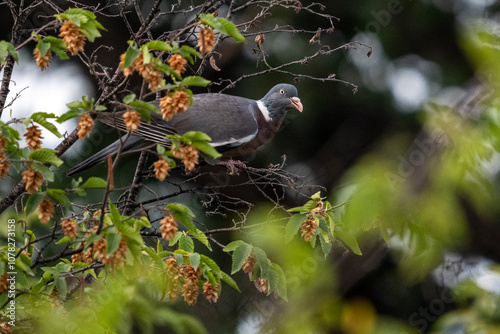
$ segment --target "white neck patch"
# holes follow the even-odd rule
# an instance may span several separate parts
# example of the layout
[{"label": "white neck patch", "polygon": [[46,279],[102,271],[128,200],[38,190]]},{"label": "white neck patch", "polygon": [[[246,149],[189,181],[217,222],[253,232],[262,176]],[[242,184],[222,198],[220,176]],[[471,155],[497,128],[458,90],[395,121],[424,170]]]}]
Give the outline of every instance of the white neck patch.
[{"label": "white neck patch", "polygon": [[269,111],[261,100],[258,100],[257,103],[257,105],[259,109],[263,115],[265,119],[267,122],[271,121],[271,119]]}]

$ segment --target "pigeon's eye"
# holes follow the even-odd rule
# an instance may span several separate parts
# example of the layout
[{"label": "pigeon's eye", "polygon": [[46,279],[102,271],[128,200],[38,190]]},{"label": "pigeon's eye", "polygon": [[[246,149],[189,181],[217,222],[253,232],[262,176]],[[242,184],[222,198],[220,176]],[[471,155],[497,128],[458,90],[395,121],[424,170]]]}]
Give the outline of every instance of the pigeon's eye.
[{"label": "pigeon's eye", "polygon": [[281,96],[282,94],[283,96],[285,92],[282,88],[280,91]]}]

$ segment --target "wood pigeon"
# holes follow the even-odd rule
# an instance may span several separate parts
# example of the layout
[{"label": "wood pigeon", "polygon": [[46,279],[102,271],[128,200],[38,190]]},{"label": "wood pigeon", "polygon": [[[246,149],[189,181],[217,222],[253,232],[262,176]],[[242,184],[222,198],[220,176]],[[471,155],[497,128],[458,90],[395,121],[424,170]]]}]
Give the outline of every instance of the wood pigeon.
[{"label": "wood pigeon", "polygon": [[[297,96],[297,90],[292,84],[277,84],[261,100],[254,100],[241,97],[214,93],[198,94],[193,96],[193,104],[183,113],[175,114],[171,120],[167,121],[163,120],[160,114],[151,114],[151,124],[141,120],[141,125],[126,141],[123,148],[123,153],[155,143],[169,144],[165,136],[175,133],[181,135],[189,131],[198,131],[206,133],[213,140],[209,143],[225,158],[231,158],[246,155],[252,153],[259,147],[268,142],[277,132],[288,110],[296,109],[302,112],[303,108],[301,101]],[[106,156],[116,154],[120,145],[120,139],[104,149],[70,169],[67,174],[70,176],[88,168],[103,160]],[[113,113],[103,112],[98,114],[97,119],[106,124],[126,132],[122,116],[124,112]]]}]

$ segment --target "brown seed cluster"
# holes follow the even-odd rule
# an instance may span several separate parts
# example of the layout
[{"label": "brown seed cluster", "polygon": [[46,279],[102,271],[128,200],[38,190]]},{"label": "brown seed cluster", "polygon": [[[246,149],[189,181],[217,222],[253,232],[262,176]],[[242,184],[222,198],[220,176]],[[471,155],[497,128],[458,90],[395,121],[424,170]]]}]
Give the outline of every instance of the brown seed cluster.
[{"label": "brown seed cluster", "polygon": [[132,74],[135,69],[137,58],[133,63],[131,66],[123,68],[125,61],[126,53],[124,53],[120,55],[120,64],[119,64],[125,77],[127,77]]},{"label": "brown seed cluster", "polygon": [[181,271],[184,277],[185,281],[182,287],[182,294],[187,304],[191,306],[196,304],[199,291],[198,286],[198,282],[200,275],[200,267],[197,271],[190,265],[181,268]]},{"label": "brown seed cluster", "polygon": [[160,231],[163,239],[168,240],[172,239],[175,235],[178,229],[178,225],[174,217],[167,215],[160,222]]},{"label": "brown seed cluster", "polygon": [[199,154],[198,150],[193,146],[189,145],[181,144],[179,148],[177,150],[173,150],[173,147],[171,147],[172,154],[173,154],[175,158],[182,160],[183,163],[185,167],[186,172],[190,172],[194,170],[195,169],[195,165],[198,164],[198,160]]},{"label": "brown seed cluster", "polygon": [[126,257],[126,253],[128,248],[126,239],[122,237],[120,241],[118,249],[107,258],[106,264],[108,264],[111,268],[118,269],[124,266]]},{"label": "brown seed cluster", "polygon": [[67,21],[61,26],[59,37],[63,37],[62,38],[71,54],[72,55],[76,55],[79,51],[83,51],[84,46],[85,42],[85,35],[81,32],[76,24],[71,21]]},{"label": "brown seed cluster", "polygon": [[140,114],[136,111],[128,111],[123,114],[124,121],[125,127],[126,125],[127,130],[132,132],[136,131],[141,124],[141,118]]},{"label": "brown seed cluster", "polygon": [[102,262],[105,263],[106,261],[106,256],[107,242],[105,238],[104,237],[94,242],[93,241],[92,248],[93,252],[96,257]]},{"label": "brown seed cluster", "polygon": [[6,291],[8,286],[8,281],[9,275],[6,273],[5,273],[1,276],[0,277],[0,293],[2,293]]},{"label": "brown seed cluster", "polygon": [[311,213],[315,214],[319,214],[320,215],[324,218],[326,218],[327,215],[325,207],[322,201],[320,200],[319,199],[318,206],[312,210],[311,209]]},{"label": "brown seed cluster", "polygon": [[169,174],[170,169],[171,171],[171,166],[169,162],[164,159],[160,157],[154,164],[154,169],[156,178],[161,181],[165,181],[164,180]]},{"label": "brown seed cluster", "polygon": [[26,128],[27,132],[23,135],[26,139],[27,144],[29,148],[33,150],[42,148],[41,147],[42,142],[41,139],[45,138],[41,136],[41,131],[37,125],[33,124],[32,126]]},{"label": "brown seed cluster", "polygon": [[79,254],[82,254],[82,262],[87,263],[85,264],[89,265],[94,262],[94,254],[95,256],[94,248],[91,246],[89,246],[85,252]]},{"label": "brown seed cluster", "polygon": [[265,35],[263,34],[258,34],[257,36],[256,34],[255,41],[256,45],[260,51],[263,51],[262,46],[265,40]]},{"label": "brown seed cluster", "polygon": [[7,138],[3,138],[1,134],[0,135],[0,178],[3,178],[8,175],[8,173],[10,166],[10,161],[7,160],[7,157],[5,153],[5,148],[6,148],[8,144],[8,140]]},{"label": "brown seed cluster", "polygon": [[83,252],[78,252],[80,253],[76,253],[71,256],[71,259],[72,263],[79,262],[84,262],[83,258],[84,254]]},{"label": "brown seed cluster", "polygon": [[141,74],[144,79],[148,82],[148,87],[151,91],[152,92],[156,92],[162,81],[163,77],[163,73],[155,70],[153,65],[151,64],[147,64]]},{"label": "brown seed cluster", "polygon": [[39,48],[35,48],[33,52],[35,59],[37,67],[38,67],[43,71],[48,67],[52,59],[52,54],[50,50],[47,50],[46,54],[43,56],[41,56]]},{"label": "brown seed cluster", "polygon": [[217,284],[216,283],[215,287],[209,282],[208,281],[203,284],[203,293],[206,299],[211,303],[216,303],[218,299],[219,285]]},{"label": "brown seed cluster", "polygon": [[190,104],[190,100],[188,94],[183,91],[177,91],[171,95],[173,96],[165,95],[160,101],[160,108],[163,119],[167,121],[169,120],[177,113],[185,112]]},{"label": "brown seed cluster", "polygon": [[0,323],[0,333],[5,334],[11,334],[13,333],[13,329],[11,325],[9,323],[3,322],[4,323]]},{"label": "brown seed cluster", "polygon": [[[127,248],[127,244],[126,239],[122,237],[120,241],[118,249],[107,257],[106,255],[107,243],[106,239],[103,238],[93,243],[93,251],[95,255],[102,263],[110,266],[111,268],[116,269],[123,267],[125,260]],[[90,246],[87,250],[89,251]]]},{"label": "brown seed cluster", "polygon": [[47,224],[53,216],[54,211],[54,207],[52,202],[47,198],[46,198],[39,204],[38,209],[38,219],[39,217],[41,223],[43,224]]},{"label": "brown seed cluster", "polygon": [[[144,65],[144,58],[142,52],[133,62],[131,66],[121,69],[126,77],[136,71],[145,79],[148,84],[148,88],[153,92],[156,92],[163,79],[163,73],[155,70],[154,65],[150,63]],[[125,59],[126,52],[120,56],[120,67],[124,67]]]},{"label": "brown seed cluster", "polygon": [[71,238],[76,237],[77,233],[77,222],[74,220],[68,218],[62,221],[61,224],[65,237],[66,236]]},{"label": "brown seed cluster", "polygon": [[26,191],[30,194],[31,194],[35,193],[42,184],[43,180],[43,178],[42,174],[38,172],[31,168],[29,168],[29,169],[23,172],[22,175],[22,181],[25,185]]},{"label": "brown seed cluster", "polygon": [[80,118],[78,122],[78,136],[80,139],[84,139],[85,137],[89,136],[92,130],[94,122],[91,116],[87,113],[84,113]]},{"label": "brown seed cluster", "polygon": [[[95,249],[94,245],[88,246],[85,252],[83,252],[83,251],[79,253],[73,254],[71,258],[73,263],[76,262],[83,262],[89,265],[94,261]],[[94,228],[86,231],[85,236],[85,238],[87,238],[91,235],[92,231],[96,231],[98,227],[99,226],[94,226]],[[83,242],[81,246],[85,246],[85,242]]]},{"label": "brown seed cluster", "polygon": [[169,66],[178,74],[180,75],[185,72],[187,63],[187,61],[182,55],[178,54],[174,54],[169,58],[168,62]]},{"label": "brown seed cluster", "polygon": [[245,261],[242,266],[242,269],[244,273],[251,273],[255,267],[256,259],[257,261],[256,256],[253,252]]},{"label": "brown seed cluster", "polygon": [[197,47],[199,47],[201,52],[203,56],[204,55],[211,52],[214,49],[215,45],[215,34],[211,28],[207,27],[200,27],[199,29],[199,33]]},{"label": "brown seed cluster", "polygon": [[318,227],[313,214],[310,214],[307,218],[307,220],[302,224],[301,229],[301,234],[306,242],[312,240]]},{"label": "brown seed cluster", "polygon": [[261,292],[265,294],[267,294],[269,290],[269,286],[268,281],[259,277],[254,282],[255,287]]},{"label": "brown seed cluster", "polygon": [[177,298],[179,289],[179,282],[181,275],[178,265],[174,257],[171,257],[166,260],[167,267],[166,272],[167,270],[167,292],[169,296],[170,301],[174,302]]}]

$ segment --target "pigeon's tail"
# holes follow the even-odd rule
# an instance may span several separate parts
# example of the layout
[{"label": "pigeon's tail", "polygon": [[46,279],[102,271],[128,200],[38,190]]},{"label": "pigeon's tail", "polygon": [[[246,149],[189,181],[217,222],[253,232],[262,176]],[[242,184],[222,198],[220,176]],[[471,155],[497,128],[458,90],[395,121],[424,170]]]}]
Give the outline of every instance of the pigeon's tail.
[{"label": "pigeon's tail", "polygon": [[[89,168],[102,161],[109,155],[115,155],[118,151],[121,144],[119,139],[113,143],[90,157],[71,168],[67,173],[68,176],[71,176]],[[139,137],[135,136],[130,136],[125,142],[122,151],[124,153],[132,148],[137,148],[138,146],[137,144],[143,140]],[[124,140],[126,136],[121,138]]]}]

